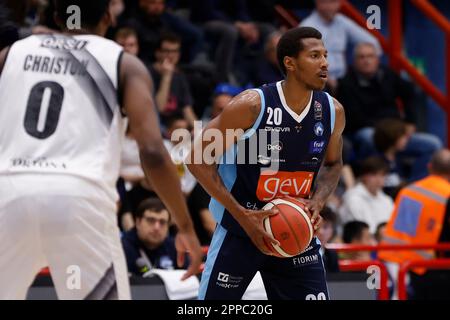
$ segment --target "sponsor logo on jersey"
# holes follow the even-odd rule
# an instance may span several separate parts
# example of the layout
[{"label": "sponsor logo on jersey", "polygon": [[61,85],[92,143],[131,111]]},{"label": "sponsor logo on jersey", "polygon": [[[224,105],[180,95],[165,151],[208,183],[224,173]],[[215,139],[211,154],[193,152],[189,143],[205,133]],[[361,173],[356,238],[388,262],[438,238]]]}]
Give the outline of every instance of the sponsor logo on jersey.
[{"label": "sponsor logo on jersey", "polygon": [[302,126],[301,125],[297,125],[294,127],[297,133],[299,133],[302,128]]},{"label": "sponsor logo on jersey", "polygon": [[256,192],[257,198],[261,201],[270,201],[275,198],[287,196],[298,197],[304,197],[309,195],[314,177],[314,172],[302,171],[291,172],[281,171],[273,172],[275,171],[266,170],[261,173],[259,178]]},{"label": "sponsor logo on jersey", "polygon": [[301,165],[310,166],[315,166],[313,167],[319,166],[321,161],[320,160],[318,157],[312,157],[311,160],[307,161],[305,161],[301,162]]},{"label": "sponsor logo on jersey", "polygon": [[310,265],[319,263],[319,255],[317,254],[311,254],[313,255],[299,256],[298,256],[292,259],[292,260],[294,267],[298,267]]},{"label": "sponsor logo on jersey", "polygon": [[318,121],[322,120],[322,106],[320,102],[316,101],[314,101],[314,118],[317,122]]},{"label": "sponsor logo on jersey", "polygon": [[325,145],[325,141],[311,141],[310,144],[309,148],[309,152],[312,154],[321,153],[323,150]]},{"label": "sponsor logo on jersey", "polygon": [[246,204],[246,208],[252,210],[259,210],[259,209],[256,203],[248,202]]},{"label": "sponsor logo on jersey", "polygon": [[281,141],[277,141],[272,144],[268,144],[267,146],[267,150],[270,151],[275,152],[275,153],[279,152],[283,149],[283,145]]},{"label": "sponsor logo on jersey", "polygon": [[264,130],[270,132],[290,132],[291,128],[289,127],[279,127],[265,126]]},{"label": "sponsor logo on jersey", "polygon": [[79,40],[72,38],[60,38],[51,36],[51,37],[46,38],[42,41],[41,46],[42,47],[51,49],[62,50],[80,50],[84,49],[88,42],[88,41],[83,40]]},{"label": "sponsor logo on jersey", "polygon": [[266,156],[260,155],[258,155],[258,157],[257,162],[262,165],[269,165],[271,162],[271,158]]},{"label": "sponsor logo on jersey", "polygon": [[323,135],[324,131],[324,127],[322,123],[321,122],[317,122],[314,127],[314,131],[315,135],[320,137],[321,136]]},{"label": "sponsor logo on jersey", "polygon": [[238,277],[230,275],[225,273],[219,272],[217,278],[216,285],[222,287],[226,289],[231,289],[239,287],[240,282],[243,280],[243,277]]}]

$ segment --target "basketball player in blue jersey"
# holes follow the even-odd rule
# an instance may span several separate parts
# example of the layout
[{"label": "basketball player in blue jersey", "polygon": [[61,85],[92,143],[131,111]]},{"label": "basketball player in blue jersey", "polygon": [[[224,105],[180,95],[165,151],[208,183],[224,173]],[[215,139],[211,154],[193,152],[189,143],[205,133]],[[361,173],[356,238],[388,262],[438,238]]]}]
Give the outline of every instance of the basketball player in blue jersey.
[{"label": "basketball player in blue jersey", "polygon": [[[220,115],[209,123],[203,134],[209,129],[219,130],[224,137],[228,129],[239,129],[246,132],[230,141],[229,146],[225,141],[220,151],[227,161],[217,166],[207,164],[205,160],[195,163],[194,155],[210,145],[207,138],[196,140],[191,152],[189,168],[212,197],[210,208],[218,224],[210,246],[204,272],[202,276],[199,295],[199,299],[240,299],[257,271],[261,272],[268,299],[295,299],[318,300],[329,299],[319,241],[315,236],[305,252],[291,258],[279,258],[272,255],[265,242],[277,244],[276,240],[263,229],[263,219],[278,212],[260,210],[266,203],[275,198],[289,196],[299,199],[305,203],[316,231],[322,221],[319,212],[336,187],[342,167],[342,134],[345,124],[344,110],[341,104],[322,90],[327,82],[327,52],[322,41],[320,32],[309,26],[289,30],[283,35],[277,46],[277,54],[280,67],[286,76],[286,80],[245,91],[233,99]],[[252,152],[251,142],[262,140],[261,131],[271,135],[277,134],[277,140],[257,149],[257,163],[239,161],[241,152]],[[271,170],[273,161],[277,162],[278,171]]]}]

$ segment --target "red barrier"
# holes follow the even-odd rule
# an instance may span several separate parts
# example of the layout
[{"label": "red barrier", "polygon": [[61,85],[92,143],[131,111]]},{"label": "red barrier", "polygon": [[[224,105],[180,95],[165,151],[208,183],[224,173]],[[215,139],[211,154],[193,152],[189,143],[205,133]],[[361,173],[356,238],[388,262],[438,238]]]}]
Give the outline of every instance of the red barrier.
[{"label": "red barrier", "polygon": [[421,250],[432,249],[438,251],[450,251],[450,243],[428,244],[422,244],[400,245],[392,245],[388,244],[378,245],[355,245],[332,243],[326,245],[327,249],[346,252],[351,251],[379,251],[383,250],[386,251],[395,250],[393,251],[402,250]]},{"label": "red barrier", "polygon": [[450,259],[432,259],[430,260],[419,260],[407,261],[400,265],[398,276],[398,294],[399,300],[407,300],[406,283],[406,275],[410,269],[417,267],[424,267],[428,269],[450,269]]},{"label": "red barrier", "polygon": [[[428,244],[395,245],[360,245],[338,244],[326,244],[327,249],[345,252],[354,251],[378,251],[382,250],[386,251],[415,250],[421,250],[432,249],[438,251],[450,251],[450,243]],[[406,283],[405,276],[409,269],[415,267],[424,267],[432,269],[440,269],[444,267],[450,267],[450,259],[433,259],[429,260],[422,260],[408,261],[402,264],[399,270],[398,277],[398,290],[399,299],[404,300],[406,299]],[[361,270],[371,264],[376,265],[380,262],[384,267],[380,267],[381,273],[380,285],[383,289],[380,288],[379,297],[380,300],[388,296],[387,281],[387,270],[384,264],[377,260],[364,262],[354,261],[355,270]],[[345,266],[343,266],[342,271],[348,271]],[[362,269],[358,269],[359,266]]]},{"label": "red barrier", "polygon": [[381,261],[377,260],[360,261],[348,260],[339,260],[339,266],[341,271],[367,271],[368,267],[373,266],[377,266],[380,270],[380,286],[378,294],[378,300],[389,300],[389,292],[387,284],[388,280],[388,272],[386,267]]}]

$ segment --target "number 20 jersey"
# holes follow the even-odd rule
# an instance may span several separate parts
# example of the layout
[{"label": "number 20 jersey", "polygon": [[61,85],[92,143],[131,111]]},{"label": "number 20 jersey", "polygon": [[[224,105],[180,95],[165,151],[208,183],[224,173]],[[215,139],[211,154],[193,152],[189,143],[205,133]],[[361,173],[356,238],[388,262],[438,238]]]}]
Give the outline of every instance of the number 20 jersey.
[{"label": "number 20 jersey", "polygon": [[118,72],[122,48],[112,41],[93,35],[82,35],[70,37],[59,35],[31,36],[12,45],[8,53],[0,79],[0,176],[19,173],[44,174],[64,174],[79,177],[109,190],[112,196],[119,169],[121,145],[126,125],[119,106],[117,92],[119,77]]},{"label": "number 20 jersey", "polygon": [[[334,129],[335,115],[335,109],[332,97],[325,92],[319,91],[313,91],[306,107],[301,114],[297,114],[286,104],[281,82],[265,85],[255,90],[260,94],[261,102],[261,110],[259,116],[254,124],[234,146],[228,150],[218,168],[219,175],[227,188],[237,201],[245,208],[253,210],[261,209],[266,203],[276,198],[288,196],[299,198],[308,198],[312,192],[317,175],[324,159],[330,137]],[[245,235],[244,231],[230,213],[216,200],[212,198],[210,204],[210,210],[217,222],[229,231],[239,235]]]}]

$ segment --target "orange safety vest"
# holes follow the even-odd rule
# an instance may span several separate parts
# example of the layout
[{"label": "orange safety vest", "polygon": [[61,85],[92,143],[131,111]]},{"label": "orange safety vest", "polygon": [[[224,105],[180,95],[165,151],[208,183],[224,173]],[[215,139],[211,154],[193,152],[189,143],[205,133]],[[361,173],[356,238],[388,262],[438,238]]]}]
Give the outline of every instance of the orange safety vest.
[{"label": "orange safety vest", "polygon": [[[437,244],[442,230],[446,211],[446,207],[450,194],[450,183],[446,180],[438,176],[431,175],[423,179],[402,189],[396,199],[394,210],[386,227],[383,239],[382,244]],[[380,251],[378,257],[383,260],[390,262],[400,263],[410,260],[425,260],[434,258],[435,254],[434,250],[411,250],[397,251]],[[425,274],[426,268],[415,268],[412,270],[418,274]]]}]

